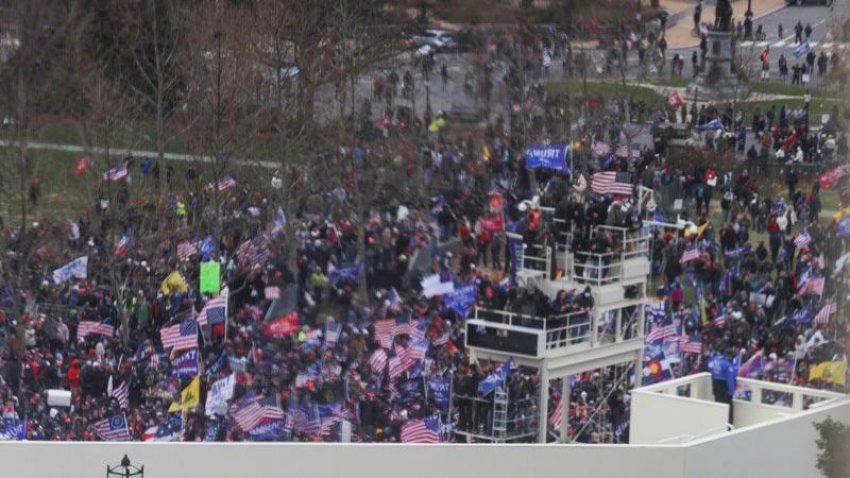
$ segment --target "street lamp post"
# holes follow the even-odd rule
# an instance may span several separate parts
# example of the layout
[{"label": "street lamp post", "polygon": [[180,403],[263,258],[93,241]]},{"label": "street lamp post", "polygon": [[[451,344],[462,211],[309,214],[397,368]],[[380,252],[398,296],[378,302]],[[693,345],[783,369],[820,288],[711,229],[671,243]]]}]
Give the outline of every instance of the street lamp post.
[{"label": "street lamp post", "polygon": [[107,471],[106,478],[132,478],[130,477],[144,478],[144,466],[138,467],[132,465],[127,455],[125,454],[119,465],[113,467],[107,466]]},{"label": "street lamp post", "polygon": [[747,9],[745,15],[751,17],[753,16],[752,8],[752,0],[748,0]]}]

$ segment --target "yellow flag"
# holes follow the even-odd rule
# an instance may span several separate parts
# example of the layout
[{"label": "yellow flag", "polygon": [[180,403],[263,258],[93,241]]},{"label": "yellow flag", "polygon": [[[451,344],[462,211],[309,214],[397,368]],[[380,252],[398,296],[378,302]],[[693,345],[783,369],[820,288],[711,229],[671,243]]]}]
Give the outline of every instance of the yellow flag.
[{"label": "yellow flag", "polygon": [[846,370],[847,366],[846,362],[840,361],[828,361],[817,365],[811,368],[809,374],[809,380],[821,380],[842,386],[846,384]]},{"label": "yellow flag", "polygon": [[833,216],[834,221],[839,221],[846,216],[850,216],[850,206],[849,206],[837,211]]},{"label": "yellow flag", "polygon": [[162,282],[159,292],[167,296],[179,292],[185,293],[188,289],[188,284],[179,271],[173,271]]},{"label": "yellow flag", "polygon": [[196,377],[182,390],[180,400],[173,402],[169,408],[169,413],[172,413],[183,410],[191,409],[199,405],[200,393],[200,377]]},{"label": "yellow flag", "polygon": [[706,221],[705,223],[699,226],[698,226],[697,230],[698,234],[698,237],[702,237],[707,228],[711,225],[711,221]]}]

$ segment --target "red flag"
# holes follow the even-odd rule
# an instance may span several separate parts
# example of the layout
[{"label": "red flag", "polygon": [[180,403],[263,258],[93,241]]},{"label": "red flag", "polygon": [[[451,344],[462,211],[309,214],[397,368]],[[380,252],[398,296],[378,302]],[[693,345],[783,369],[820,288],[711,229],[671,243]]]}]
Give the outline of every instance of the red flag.
[{"label": "red flag", "polygon": [[844,167],[838,167],[825,172],[819,176],[818,181],[823,189],[830,189],[836,186],[840,179],[844,177],[847,173],[847,169]]},{"label": "red flag", "polygon": [[91,162],[90,158],[87,156],[83,156],[77,160],[75,169],[74,169],[73,174],[76,178],[82,175],[90,168]]},{"label": "red flag", "polygon": [[488,218],[480,218],[480,224],[483,229],[491,232],[496,231],[504,231],[505,227],[504,217],[500,214],[496,214]]},{"label": "red flag", "polygon": [[671,107],[676,108],[682,105],[683,101],[680,94],[676,91],[672,91],[668,96],[668,103]]}]

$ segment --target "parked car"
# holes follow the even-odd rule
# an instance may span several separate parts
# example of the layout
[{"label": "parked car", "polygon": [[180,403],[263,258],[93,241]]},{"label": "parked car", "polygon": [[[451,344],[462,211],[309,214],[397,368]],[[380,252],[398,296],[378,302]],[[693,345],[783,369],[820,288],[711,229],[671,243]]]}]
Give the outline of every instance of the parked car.
[{"label": "parked car", "polygon": [[413,43],[417,49],[427,45],[439,52],[448,51],[454,51],[457,47],[457,43],[451,35],[450,33],[442,30],[437,30],[427,29],[413,36]]},{"label": "parked car", "polygon": [[792,5],[801,6],[807,4],[812,4],[826,6],[831,6],[834,0],[786,0],[787,5]]}]

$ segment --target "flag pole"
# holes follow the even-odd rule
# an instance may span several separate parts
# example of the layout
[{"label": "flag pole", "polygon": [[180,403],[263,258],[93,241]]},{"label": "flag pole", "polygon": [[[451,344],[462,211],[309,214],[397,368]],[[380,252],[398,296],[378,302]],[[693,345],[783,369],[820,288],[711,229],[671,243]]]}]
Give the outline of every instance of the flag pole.
[{"label": "flag pole", "polygon": [[226,284],[220,293],[224,296],[225,309],[224,332],[224,339],[226,342],[227,336],[228,325],[229,307],[229,288]]}]

